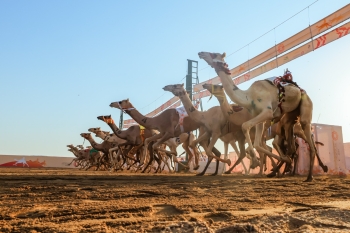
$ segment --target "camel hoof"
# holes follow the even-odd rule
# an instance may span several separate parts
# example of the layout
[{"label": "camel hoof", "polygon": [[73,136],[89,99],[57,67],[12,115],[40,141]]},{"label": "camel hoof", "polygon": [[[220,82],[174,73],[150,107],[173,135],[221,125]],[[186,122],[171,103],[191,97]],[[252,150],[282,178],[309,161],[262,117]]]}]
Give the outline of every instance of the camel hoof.
[{"label": "camel hoof", "polygon": [[228,159],[224,162],[228,164],[229,167],[231,164],[231,160],[229,159]]},{"label": "camel hoof", "polygon": [[231,174],[231,171],[227,171],[222,174]]},{"label": "camel hoof", "polygon": [[205,174],[203,173],[199,173],[194,176],[203,176]]},{"label": "camel hoof", "polygon": [[313,177],[311,177],[313,176],[309,177],[303,182],[312,182],[313,181]]},{"label": "camel hoof", "polygon": [[266,175],[266,176],[270,178],[275,177],[277,175],[276,172],[272,172]]},{"label": "camel hoof", "polygon": [[328,168],[329,167],[325,166],[324,165],[323,170],[326,174],[328,172]]},{"label": "camel hoof", "polygon": [[216,176],[217,174],[218,173],[214,173],[209,176]]},{"label": "camel hoof", "polygon": [[194,167],[193,170],[198,170],[200,166],[198,165]]}]

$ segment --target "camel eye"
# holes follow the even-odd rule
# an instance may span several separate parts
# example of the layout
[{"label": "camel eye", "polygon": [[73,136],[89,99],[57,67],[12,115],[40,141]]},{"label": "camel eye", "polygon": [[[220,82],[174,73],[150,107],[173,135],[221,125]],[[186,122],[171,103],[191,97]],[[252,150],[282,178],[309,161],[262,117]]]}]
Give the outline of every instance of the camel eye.
[{"label": "camel eye", "polygon": [[119,104],[122,104],[122,101],[119,101]]}]

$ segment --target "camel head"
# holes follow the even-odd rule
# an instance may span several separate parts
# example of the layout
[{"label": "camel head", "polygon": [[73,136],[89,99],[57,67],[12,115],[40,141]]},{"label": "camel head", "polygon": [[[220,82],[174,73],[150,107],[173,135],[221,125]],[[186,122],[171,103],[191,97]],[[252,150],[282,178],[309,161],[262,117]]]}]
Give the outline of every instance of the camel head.
[{"label": "camel head", "polygon": [[223,86],[221,85],[208,84],[204,84],[202,85],[204,89],[208,90],[212,95],[216,96],[224,94]]},{"label": "camel head", "polygon": [[205,60],[211,67],[218,71],[221,70],[225,72],[227,74],[231,74],[227,64],[225,61],[226,54],[225,52],[222,54],[218,53],[200,52],[198,54],[200,58],[201,59]]},{"label": "camel head", "polygon": [[164,87],[163,86],[163,90],[171,92],[176,96],[183,96],[181,95],[187,94],[187,93],[184,87],[184,84],[175,84],[173,85],[168,85]]},{"label": "camel head", "polygon": [[94,133],[101,131],[100,127],[96,127],[98,128],[89,128],[88,131]]},{"label": "camel head", "polygon": [[226,53],[221,54],[219,53],[200,52],[199,52],[198,54],[200,59],[201,59],[205,60],[208,64],[209,65],[214,68],[215,64],[216,63],[218,62],[222,63],[226,63],[225,62],[224,58],[226,57]]},{"label": "camel head", "polygon": [[134,109],[133,105],[129,102],[129,99],[124,100],[115,102],[112,102],[110,105],[110,107],[117,108],[123,110]]},{"label": "camel head", "polygon": [[92,138],[91,137],[91,133],[82,133],[80,134],[81,136],[82,137],[86,139]]},{"label": "camel head", "polygon": [[73,144],[69,144],[71,145],[67,145],[67,147],[73,149],[74,148]]},{"label": "camel head", "polygon": [[94,136],[101,138],[101,139],[105,139],[106,136],[109,135],[109,132],[106,133],[106,131],[99,131],[95,132],[96,135]]},{"label": "camel head", "polygon": [[112,115],[107,115],[103,116],[98,116],[97,119],[103,121],[108,124],[113,124],[114,122],[114,121],[111,116]]}]

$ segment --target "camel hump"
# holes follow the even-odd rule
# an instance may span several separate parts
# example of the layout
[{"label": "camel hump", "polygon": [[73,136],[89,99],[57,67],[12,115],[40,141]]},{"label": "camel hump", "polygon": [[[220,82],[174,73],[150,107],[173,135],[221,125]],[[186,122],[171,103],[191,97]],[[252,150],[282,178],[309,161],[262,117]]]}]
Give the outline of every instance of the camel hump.
[{"label": "camel hump", "polygon": [[232,109],[234,112],[238,112],[244,109],[243,108],[243,107],[237,105],[233,105],[232,108]]}]

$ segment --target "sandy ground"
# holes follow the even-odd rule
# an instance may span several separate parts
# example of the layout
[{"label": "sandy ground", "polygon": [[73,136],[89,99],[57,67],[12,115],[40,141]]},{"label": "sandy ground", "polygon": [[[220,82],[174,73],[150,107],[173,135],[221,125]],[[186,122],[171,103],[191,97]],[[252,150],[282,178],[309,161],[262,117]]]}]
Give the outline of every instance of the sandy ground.
[{"label": "sandy ground", "polygon": [[233,175],[196,177],[192,174],[157,174],[111,173],[104,171],[85,171],[62,169],[38,169],[0,168],[0,232],[193,232],[350,232],[350,177],[317,176],[313,183],[303,183],[304,177],[267,178],[247,177],[240,175]]}]

